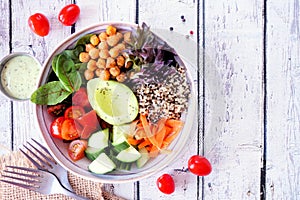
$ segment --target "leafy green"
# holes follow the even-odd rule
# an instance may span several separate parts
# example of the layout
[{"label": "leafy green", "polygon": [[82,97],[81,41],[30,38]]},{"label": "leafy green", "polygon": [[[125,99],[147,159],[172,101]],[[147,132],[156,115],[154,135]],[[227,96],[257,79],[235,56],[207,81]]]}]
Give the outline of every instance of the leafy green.
[{"label": "leafy green", "polygon": [[84,36],[79,39],[76,44],[75,47],[80,45],[84,45],[88,43],[89,43],[90,39],[90,37],[94,34],[88,34]]},{"label": "leafy green", "polygon": [[82,83],[82,80],[79,72],[76,70],[74,61],[63,54],[60,54],[57,59],[55,72],[60,81],[67,91],[72,92],[73,92],[77,91],[80,87]]},{"label": "leafy green", "polygon": [[69,96],[72,92],[65,90],[65,87],[62,85],[60,81],[51,81],[53,82],[49,82],[44,85],[40,87],[32,94],[31,99],[32,102],[41,105],[55,105],[61,102]]}]

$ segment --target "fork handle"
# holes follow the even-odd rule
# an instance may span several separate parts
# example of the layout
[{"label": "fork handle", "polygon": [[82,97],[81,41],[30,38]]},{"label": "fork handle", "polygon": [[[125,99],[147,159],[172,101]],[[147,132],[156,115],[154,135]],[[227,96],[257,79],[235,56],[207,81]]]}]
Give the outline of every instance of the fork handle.
[{"label": "fork handle", "polygon": [[88,198],[78,195],[65,189],[63,190],[63,194],[69,197],[73,198],[77,200],[88,200]]}]

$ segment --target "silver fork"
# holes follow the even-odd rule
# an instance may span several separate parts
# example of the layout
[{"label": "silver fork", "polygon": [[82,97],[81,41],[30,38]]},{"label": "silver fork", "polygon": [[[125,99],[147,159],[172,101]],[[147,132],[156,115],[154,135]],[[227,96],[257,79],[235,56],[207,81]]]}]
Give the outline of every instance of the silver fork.
[{"label": "silver fork", "polygon": [[[48,150],[41,144],[32,138],[32,140],[35,144],[35,145],[29,142],[26,143],[29,145],[23,145],[25,149],[27,149],[30,154],[25,152],[21,148],[20,150],[30,161],[34,166],[41,170],[44,170],[54,174],[58,179],[61,185],[66,189],[72,192],[74,192],[74,191],[69,182],[67,170],[65,169],[55,161]],[[31,150],[34,148],[35,152]],[[37,162],[38,159],[40,163]],[[36,147],[34,146],[38,146],[38,148]],[[43,151],[39,150],[42,149]]]},{"label": "silver fork", "polygon": [[6,166],[6,169],[4,170],[0,181],[21,187],[27,189],[47,195],[54,194],[63,194],[78,200],[86,200],[88,199],[71,192],[63,187],[62,186],[59,182],[56,176],[55,176],[51,173],[37,169],[21,167],[11,166]]}]

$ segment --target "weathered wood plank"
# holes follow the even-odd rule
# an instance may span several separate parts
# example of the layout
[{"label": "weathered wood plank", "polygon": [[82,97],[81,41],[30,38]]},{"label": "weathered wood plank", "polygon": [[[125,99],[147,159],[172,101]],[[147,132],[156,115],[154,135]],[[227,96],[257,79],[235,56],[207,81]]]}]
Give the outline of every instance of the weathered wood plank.
[{"label": "weathered wood plank", "polygon": [[[11,104],[9,100],[7,99],[1,94],[0,97],[0,104],[1,120],[2,118],[0,125],[0,131],[1,137],[0,146],[3,149],[0,148],[0,155],[6,152],[5,149],[11,149]],[[0,59],[9,54],[10,50],[9,41],[10,41],[9,30],[9,14],[10,16],[9,9],[9,1],[7,0],[2,0],[4,1],[0,1],[0,8],[1,12],[0,23]]]},{"label": "weathered wood plank", "polygon": [[[198,14],[197,9],[197,4],[193,1],[188,0],[184,1],[166,0],[168,1],[139,1],[139,23],[144,22],[151,27],[152,30],[158,34],[177,50],[180,56],[184,57],[191,65],[190,70],[194,83],[197,83],[197,74],[201,67],[197,68],[197,18]],[[192,155],[197,154],[198,148],[203,148],[197,142],[198,126],[201,126],[197,122],[198,117],[203,113],[198,113],[199,115],[196,114],[193,127],[191,133],[190,139],[183,151],[176,160],[163,170],[148,178],[140,181],[140,199],[150,200],[153,199],[197,199],[201,198],[201,183],[199,189],[197,186],[197,177],[189,173],[179,173],[174,171],[174,169],[181,169],[187,167],[188,158]],[[172,175],[175,181],[176,188],[174,193],[170,195],[165,195],[157,190],[156,181],[159,176],[164,173],[168,173]],[[192,30],[194,34],[190,35],[189,30]],[[182,21],[181,16],[184,16],[185,22]],[[174,31],[169,31],[171,26]],[[196,90],[196,99],[198,94]],[[197,91],[197,84],[195,86]]]},{"label": "weathered wood plank", "polygon": [[267,2],[267,98],[267,136],[266,167],[267,171],[266,178],[266,185],[267,199],[300,199],[300,190],[299,186],[300,180],[300,128],[299,124],[300,88],[300,61],[299,57],[300,41],[300,31],[299,27],[300,3],[298,0],[291,0],[283,2],[271,0]]},{"label": "weathered wood plank", "polygon": [[[81,29],[93,24],[98,23],[105,21],[121,21],[135,23],[135,16],[136,10],[135,1],[133,0],[128,1],[118,0],[107,1],[105,0],[96,1],[92,0],[77,0],[77,3],[81,9],[81,16],[76,24],[76,30]],[[134,183],[123,183],[121,184],[105,184],[105,189],[110,192],[127,199],[134,199],[136,191],[135,190]]]},{"label": "weathered wood plank", "polygon": [[263,1],[254,1],[250,0],[236,1],[220,0],[222,1],[205,1],[205,94],[206,110],[209,115],[206,115],[205,140],[205,154],[212,163],[213,167],[213,172],[208,176],[204,178],[204,197],[208,199],[260,199],[260,174],[262,154],[263,134],[263,107],[261,101],[263,97],[262,83],[263,61],[262,57],[263,53],[263,32],[262,9]]},{"label": "weathered wood plank", "polygon": [[[57,17],[60,10],[63,6],[71,2],[72,1],[54,1],[50,4],[46,4],[42,1],[36,1],[33,3],[29,1],[12,0],[11,4],[12,10],[11,16],[12,24],[12,41],[11,39],[13,53],[18,51],[31,53],[33,55],[42,63],[43,63],[47,56],[62,39],[71,32],[70,27],[63,27],[58,20]],[[34,117],[34,113],[35,105],[28,101],[26,102],[13,102],[13,143],[14,149],[16,149],[26,142],[25,141],[32,137],[35,138],[40,138],[39,130]],[[51,28],[49,35],[44,37],[38,36],[31,32],[27,23],[29,16],[38,12],[40,12],[47,16],[49,20]]]}]

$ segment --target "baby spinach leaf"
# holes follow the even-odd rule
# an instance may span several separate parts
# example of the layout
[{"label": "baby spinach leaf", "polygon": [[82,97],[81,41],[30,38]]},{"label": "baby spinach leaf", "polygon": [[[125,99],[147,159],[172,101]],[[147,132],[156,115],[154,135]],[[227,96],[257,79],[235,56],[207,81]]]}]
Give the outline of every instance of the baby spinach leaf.
[{"label": "baby spinach leaf", "polygon": [[82,83],[81,77],[79,72],[76,70],[75,65],[75,64],[72,59],[70,59],[66,56],[64,54],[60,54],[58,58],[57,57],[56,68],[56,74],[59,79],[66,90],[70,92],[74,92],[78,90],[80,87]]},{"label": "baby spinach leaf", "polygon": [[75,63],[79,63],[80,62],[79,59],[79,54],[85,50],[85,46],[83,45],[79,45],[74,48],[75,49],[65,50],[61,53],[64,54],[68,57],[68,58],[73,60]]},{"label": "baby spinach leaf", "polygon": [[75,46],[81,45],[85,45],[85,44],[89,43],[90,39],[90,37],[94,34],[88,34],[80,38],[77,42]]},{"label": "baby spinach leaf", "polygon": [[51,81],[53,82],[49,82],[42,86],[37,89],[31,96],[31,101],[36,104],[43,105],[55,105],[61,102],[69,96],[72,92],[67,91],[60,81]]}]

